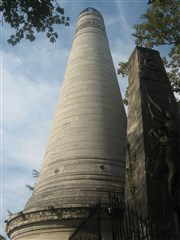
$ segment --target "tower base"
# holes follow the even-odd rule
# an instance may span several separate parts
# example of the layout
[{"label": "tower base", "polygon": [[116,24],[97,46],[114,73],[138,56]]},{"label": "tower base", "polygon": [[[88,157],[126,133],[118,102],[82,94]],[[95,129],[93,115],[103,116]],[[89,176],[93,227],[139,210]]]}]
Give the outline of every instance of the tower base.
[{"label": "tower base", "polygon": [[[93,208],[72,208],[60,209],[48,209],[39,211],[31,212],[19,212],[18,214],[14,215],[9,219],[6,230],[7,234],[11,240],[47,240],[51,239],[56,240],[68,240],[73,233],[78,230],[78,226],[80,226],[82,222],[88,220],[89,215]],[[103,235],[103,239],[107,240],[111,240],[111,224],[107,216],[103,210],[104,213],[101,216],[101,226],[97,225],[98,219],[94,218],[95,221],[90,222],[89,227],[82,228],[80,232],[82,236],[87,234],[89,237],[89,235],[97,236],[98,228],[99,227],[102,229]]]}]

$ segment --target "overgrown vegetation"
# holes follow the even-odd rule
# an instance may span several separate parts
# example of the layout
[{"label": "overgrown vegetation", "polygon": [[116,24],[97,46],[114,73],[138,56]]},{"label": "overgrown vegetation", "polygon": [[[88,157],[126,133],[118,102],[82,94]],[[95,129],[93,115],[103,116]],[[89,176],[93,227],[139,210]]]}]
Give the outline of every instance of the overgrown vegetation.
[{"label": "overgrown vegetation", "polygon": [[58,33],[54,29],[55,25],[64,24],[62,25],[68,26],[70,21],[69,17],[64,17],[64,9],[59,6],[58,1],[54,0],[23,0],[25,1],[19,0],[4,0],[0,2],[0,11],[2,14],[1,23],[5,22],[10,25],[13,30],[15,30],[15,33],[11,35],[7,41],[13,46],[14,46],[18,43],[24,38],[31,42],[36,39],[36,33],[43,32],[50,41],[52,43],[54,43],[58,37]]},{"label": "overgrown vegetation", "polygon": [[[133,28],[136,31],[132,34],[135,38],[136,45],[144,47],[151,48],[158,46],[167,45],[169,49],[168,56],[162,58],[170,81],[174,92],[176,92],[180,97],[180,69],[179,71],[180,65],[180,33],[179,29],[180,23],[179,11],[180,7],[180,1],[174,0],[170,0],[166,1],[152,1],[152,4],[148,8],[145,13],[141,15],[142,23],[134,25]],[[128,75],[128,62],[120,62],[119,65],[118,73],[122,75],[123,77]],[[126,105],[128,102],[127,97],[127,93],[124,101]]]}]

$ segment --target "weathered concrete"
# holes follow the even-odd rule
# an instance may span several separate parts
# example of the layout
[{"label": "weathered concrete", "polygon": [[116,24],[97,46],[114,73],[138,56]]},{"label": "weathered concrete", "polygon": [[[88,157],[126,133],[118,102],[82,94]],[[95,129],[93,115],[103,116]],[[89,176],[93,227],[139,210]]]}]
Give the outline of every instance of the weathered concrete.
[{"label": "weathered concrete", "polygon": [[124,192],[124,151],[126,127],[126,119],[123,105],[106,35],[103,20],[100,14],[93,12],[86,12],[80,16],[77,25],[77,29],[67,67],[61,92],[61,97],[57,109],[50,136],[42,169],[32,196],[26,206],[25,210],[42,208],[51,205],[55,207],[86,207],[97,202],[101,199],[103,204],[107,203],[107,192],[111,190],[116,191]]},{"label": "weathered concrete", "polygon": [[[61,91],[61,96],[58,105],[41,171],[37,181],[35,189],[23,212],[28,213],[52,208],[61,209],[73,208],[86,209],[101,200],[102,206],[106,207],[108,203],[108,191],[120,192],[121,196],[124,197],[125,142],[126,130],[126,118],[121,96],[115,71],[112,60],[102,15],[94,9],[88,9],[79,16],[76,32]],[[15,227],[11,231],[7,228],[13,240],[20,239],[26,240],[33,239],[31,240],[47,239],[45,232],[51,231],[52,227],[54,232],[53,239],[56,239],[55,235],[60,239],[66,240],[71,231],[72,226],[64,224],[62,229],[59,225],[53,227],[58,223],[53,221],[37,223],[35,222],[31,223],[31,216],[27,226],[21,226],[22,231],[27,231],[27,235],[18,233],[19,229]],[[79,220],[82,216],[75,215],[74,218]],[[32,234],[32,230],[35,234],[33,236],[28,234]],[[68,230],[63,230],[65,225]]]},{"label": "weathered concrete", "polygon": [[170,233],[173,240],[174,238],[174,214],[176,215],[175,209],[177,208],[178,200],[174,193],[178,190],[179,166],[180,166],[178,148],[178,108],[166,73],[158,51],[136,47],[129,60],[129,85],[128,100],[129,104],[128,109],[127,144],[126,177],[126,200],[128,204],[132,206],[145,218],[149,217],[153,225],[160,233],[163,240]]}]

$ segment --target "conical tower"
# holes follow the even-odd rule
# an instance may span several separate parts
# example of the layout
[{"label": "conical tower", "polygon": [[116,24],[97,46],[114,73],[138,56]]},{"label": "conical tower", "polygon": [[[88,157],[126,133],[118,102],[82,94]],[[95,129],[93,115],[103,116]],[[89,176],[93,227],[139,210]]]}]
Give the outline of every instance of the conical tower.
[{"label": "conical tower", "polygon": [[103,209],[108,207],[108,192],[113,191],[118,192],[124,197],[124,188],[125,150],[126,118],[121,96],[115,71],[113,64],[102,15],[98,11],[93,8],[89,8],[80,13],[78,20],[75,36],[65,75],[60,97],[51,131],[43,164],[35,188],[31,197],[22,212],[12,216],[9,220],[7,226],[7,234],[14,240],[41,240],[51,239],[66,240],[82,218],[86,217],[91,206],[101,200]]}]

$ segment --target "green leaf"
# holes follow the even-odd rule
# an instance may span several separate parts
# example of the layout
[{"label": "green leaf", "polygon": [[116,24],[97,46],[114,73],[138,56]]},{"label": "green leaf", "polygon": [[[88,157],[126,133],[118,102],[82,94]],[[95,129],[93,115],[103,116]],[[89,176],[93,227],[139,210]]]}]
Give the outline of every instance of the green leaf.
[{"label": "green leaf", "polygon": [[55,37],[51,36],[53,37],[50,37],[50,42],[52,43],[56,42],[56,41]]},{"label": "green leaf", "polygon": [[54,36],[57,40],[58,36],[57,31],[56,33],[55,31]]},{"label": "green leaf", "polygon": [[120,62],[119,65],[118,71],[118,75],[122,75],[124,77],[128,75],[128,62]]},{"label": "green leaf", "polygon": [[51,34],[49,32],[46,34],[49,39],[51,35]]},{"label": "green leaf", "polygon": [[63,15],[64,13],[64,9],[58,6],[56,9],[56,11]]}]

